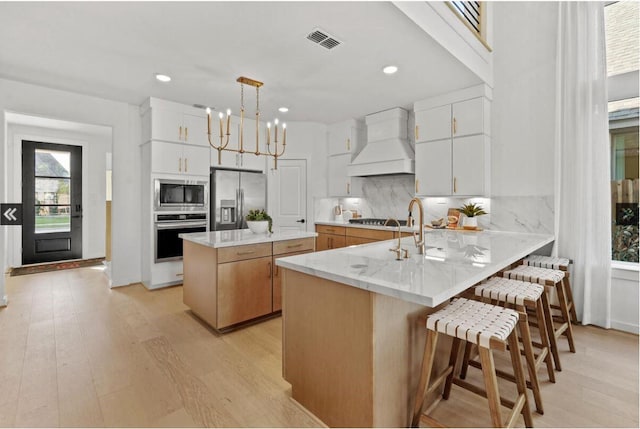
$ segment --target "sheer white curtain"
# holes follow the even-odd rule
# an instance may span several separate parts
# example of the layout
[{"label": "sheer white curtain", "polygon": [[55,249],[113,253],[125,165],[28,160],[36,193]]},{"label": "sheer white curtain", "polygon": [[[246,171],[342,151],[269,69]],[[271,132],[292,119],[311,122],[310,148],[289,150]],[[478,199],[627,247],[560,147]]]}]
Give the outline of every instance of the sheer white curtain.
[{"label": "sheer white curtain", "polygon": [[607,80],[605,51],[604,4],[600,2],[560,2],[559,7],[557,58],[556,138],[555,179],[555,226],[556,238],[554,254],[574,259],[572,287],[577,310],[583,324],[593,324],[610,329],[611,245],[610,153],[608,130]]}]

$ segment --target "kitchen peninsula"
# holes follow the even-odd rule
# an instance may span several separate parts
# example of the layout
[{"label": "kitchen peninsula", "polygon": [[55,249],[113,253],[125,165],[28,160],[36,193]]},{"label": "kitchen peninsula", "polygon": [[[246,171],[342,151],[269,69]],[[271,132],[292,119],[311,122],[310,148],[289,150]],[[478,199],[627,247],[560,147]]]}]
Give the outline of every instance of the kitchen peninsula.
[{"label": "kitchen peninsula", "polygon": [[216,330],[227,331],[243,323],[279,313],[281,306],[281,273],[274,261],[283,256],[291,256],[314,251],[316,233],[300,231],[288,231],[271,234],[255,234],[246,229],[183,234],[184,258],[183,302],[200,318]]},{"label": "kitchen peninsula", "polygon": [[411,253],[408,259],[396,260],[390,248],[397,241],[389,241],[289,257],[277,261],[283,272],[283,376],[292,386],[292,397],[331,427],[407,427],[424,345],[425,329],[419,319],[456,295],[521,258],[551,243],[554,238],[550,235],[487,231],[475,232],[435,230],[425,234],[426,249],[424,255],[417,254],[413,237],[402,238],[401,245]]}]

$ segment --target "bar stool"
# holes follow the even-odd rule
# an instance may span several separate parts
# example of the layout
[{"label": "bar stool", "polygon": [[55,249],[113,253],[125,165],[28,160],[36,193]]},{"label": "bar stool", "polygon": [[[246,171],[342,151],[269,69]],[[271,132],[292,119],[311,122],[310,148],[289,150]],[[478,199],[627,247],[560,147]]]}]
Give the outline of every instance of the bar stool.
[{"label": "bar stool", "polygon": [[570,281],[569,266],[572,262],[569,258],[553,257],[538,255],[530,255],[522,260],[524,265],[563,271],[565,274],[565,288],[568,307],[570,311],[573,323],[579,323],[574,303]]},{"label": "bar stool", "polygon": [[549,288],[555,288],[558,298],[559,304],[559,308],[561,315],[559,319],[560,325],[556,328],[554,317],[547,317],[545,321],[549,333],[551,349],[557,371],[561,371],[561,367],[557,339],[564,334],[567,339],[570,351],[575,354],[575,348],[570,314],[566,297],[566,291],[564,282],[565,272],[558,270],[541,268],[525,265],[519,265],[519,266],[503,272],[502,277],[536,283],[547,286],[546,292],[549,293]]},{"label": "bar stool", "polygon": [[[493,277],[478,285],[474,289],[475,296],[481,299],[489,299],[493,305],[501,305],[506,307],[513,305],[515,309],[526,316],[519,319],[521,338],[523,345],[523,351],[526,359],[529,375],[527,386],[532,390],[536,405],[536,409],[539,414],[544,414],[537,372],[542,365],[546,364],[549,380],[555,384],[555,379],[548,335],[544,321],[546,317],[543,302],[544,286],[537,284],[497,277]],[[531,338],[526,313],[527,309],[532,309],[541,323],[538,324],[541,339],[541,343],[534,343]],[[460,378],[465,379],[468,364],[480,368],[480,363],[470,360],[472,344],[466,343]],[[514,376],[496,369],[497,376],[515,382]],[[540,353],[536,356],[533,352],[533,346],[540,347]]]},{"label": "bar stool", "polygon": [[[493,427],[503,427],[503,420],[500,408],[501,403],[511,408],[511,413],[506,422],[506,427],[512,427],[519,414],[523,415],[526,427],[532,427],[533,423],[526,392],[526,384],[519,349],[517,334],[514,328],[518,322],[520,315],[517,311],[463,298],[457,298],[444,308],[426,317],[427,336],[420,379],[416,396],[411,426],[416,427],[421,419],[431,424],[442,425],[430,416],[422,415],[422,408],[426,396],[436,390],[444,383],[443,399],[448,399],[453,383],[488,399]],[[477,345],[482,365],[485,390],[454,377],[454,371],[461,341],[470,342]],[[501,397],[499,393],[492,351],[494,349],[506,351],[508,343],[517,388],[518,396],[513,402]],[[435,381],[430,386],[430,381],[439,334],[443,333],[453,338],[448,367],[436,377]]]}]

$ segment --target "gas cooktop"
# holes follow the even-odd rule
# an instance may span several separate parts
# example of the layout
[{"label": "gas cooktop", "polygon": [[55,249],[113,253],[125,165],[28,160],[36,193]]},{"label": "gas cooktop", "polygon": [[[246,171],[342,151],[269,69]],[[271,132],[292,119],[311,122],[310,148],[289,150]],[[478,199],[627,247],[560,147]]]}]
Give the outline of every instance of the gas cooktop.
[{"label": "gas cooktop", "polygon": [[[351,220],[350,218],[349,223],[368,225],[383,226],[387,219],[371,218],[356,218]],[[406,226],[406,220],[398,220],[401,226]],[[396,222],[390,222],[388,226],[396,226]]]}]

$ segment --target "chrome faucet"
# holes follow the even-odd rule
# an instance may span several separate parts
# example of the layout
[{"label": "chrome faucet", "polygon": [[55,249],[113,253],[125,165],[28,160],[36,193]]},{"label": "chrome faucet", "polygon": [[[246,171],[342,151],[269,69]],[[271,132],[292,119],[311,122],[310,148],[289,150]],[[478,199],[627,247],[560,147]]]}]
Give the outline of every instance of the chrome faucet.
[{"label": "chrome faucet", "polygon": [[401,254],[405,259],[408,258],[408,249],[401,249],[401,224],[397,219],[393,218],[389,218],[385,221],[384,226],[387,226],[390,222],[395,222],[398,227],[398,244],[396,248],[388,249],[396,253],[396,260],[402,260]]},{"label": "chrome faucet", "polygon": [[408,211],[409,211],[407,225],[411,228],[414,224],[412,216],[412,212],[413,206],[417,203],[419,211],[419,229],[417,233],[418,234],[414,233],[414,239],[416,247],[419,249],[419,254],[425,254],[424,225],[424,207],[422,203],[421,199],[415,197],[410,201]]}]

